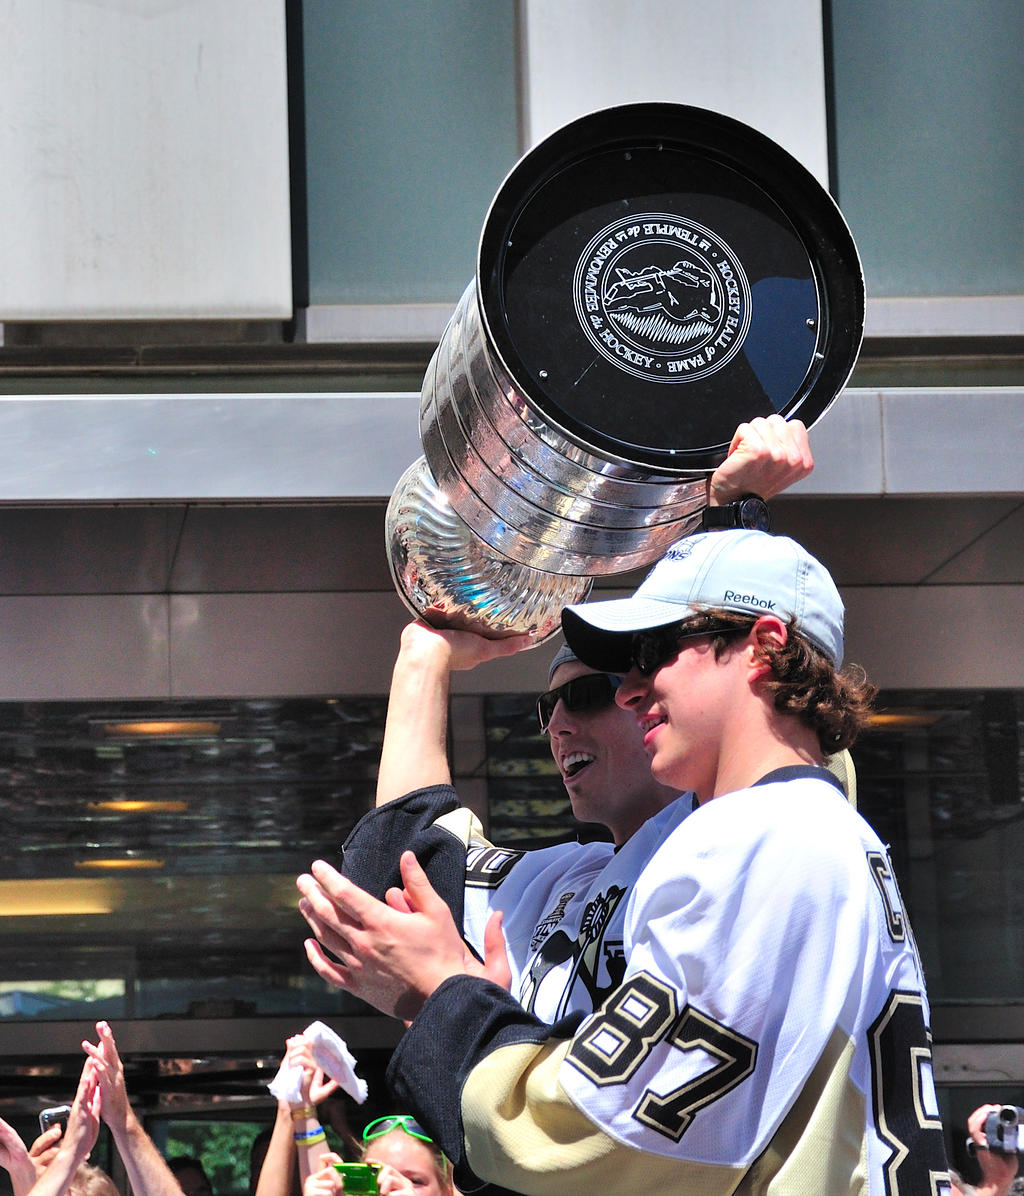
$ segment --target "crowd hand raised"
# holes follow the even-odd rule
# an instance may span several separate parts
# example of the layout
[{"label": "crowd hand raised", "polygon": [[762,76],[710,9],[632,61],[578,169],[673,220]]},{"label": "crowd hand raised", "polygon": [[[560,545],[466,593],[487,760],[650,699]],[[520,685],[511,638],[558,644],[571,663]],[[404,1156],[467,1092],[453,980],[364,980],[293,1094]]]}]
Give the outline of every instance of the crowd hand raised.
[{"label": "crowd hand raised", "polygon": [[41,1175],[56,1156],[61,1144],[62,1128],[60,1124],[56,1123],[34,1139],[28,1150],[29,1157],[37,1174]]},{"label": "crowd hand raised", "polygon": [[37,1176],[36,1169],[25,1145],[17,1131],[8,1123],[0,1117],[0,1166],[7,1170],[10,1176],[14,1196],[24,1196],[31,1188]]},{"label": "crowd hand raised", "polygon": [[102,1099],[97,1067],[93,1059],[86,1059],[57,1156],[68,1154],[73,1157],[77,1164],[86,1160],[97,1140],[100,1126]]},{"label": "crowd hand raised", "polygon": [[118,1132],[125,1128],[129,1119],[130,1107],[122,1063],[111,1028],[107,1022],[99,1021],[95,1027],[98,1040],[96,1044],[83,1039],[82,1048],[95,1064],[97,1079],[102,1095],[103,1118],[113,1131]]},{"label": "crowd hand raised", "polygon": [[286,1062],[289,1066],[302,1068],[301,1092],[304,1104],[316,1106],[336,1091],[340,1085],[332,1079],[326,1079],[323,1070],[316,1064],[311,1040],[307,1036],[299,1034],[286,1040]]},{"label": "crowd hand raised", "polygon": [[325,1152],[319,1156],[319,1165],[317,1169],[312,1171],[303,1183],[303,1196],[335,1196],[343,1192],[343,1183],[341,1175],[334,1168],[334,1164],[342,1162],[340,1156],[332,1152]]},{"label": "crowd hand raised", "polygon": [[[87,1055],[86,1066],[94,1071],[101,1115],[110,1129],[126,1172],[129,1189],[134,1193],[150,1196],[181,1196],[181,1188],[163,1157],[137,1118],[129,1101],[123,1066],[111,1027],[104,1021],[96,1022],[97,1044],[83,1040],[82,1046]],[[49,1196],[42,1192],[32,1196]]]},{"label": "crowd hand raised", "polygon": [[319,975],[329,983],[350,992],[381,1011],[407,1021],[414,1017],[424,1002],[445,979],[459,974],[486,975],[485,966],[469,954],[447,906],[433,889],[412,852],[404,852],[400,862],[403,889],[390,891],[387,902],[380,902],[350,882],[324,861],[315,861],[310,873],[299,877],[300,911],[316,937],[306,941],[307,958]]},{"label": "crowd hand raised", "polygon": [[60,1146],[55,1156],[35,1182],[29,1196],[65,1196],[70,1187],[75,1171],[88,1157],[97,1139],[100,1125],[101,1095],[96,1073],[96,1066],[92,1058],[86,1058],[78,1087]]},{"label": "crowd hand raised", "polygon": [[711,476],[708,487],[708,500],[711,505],[724,505],[751,493],[770,499],[809,475],[814,465],[806,427],[800,420],[786,420],[780,415],[774,414],[767,417],[758,417],[747,423],[741,423],[736,430],[725,460]]}]

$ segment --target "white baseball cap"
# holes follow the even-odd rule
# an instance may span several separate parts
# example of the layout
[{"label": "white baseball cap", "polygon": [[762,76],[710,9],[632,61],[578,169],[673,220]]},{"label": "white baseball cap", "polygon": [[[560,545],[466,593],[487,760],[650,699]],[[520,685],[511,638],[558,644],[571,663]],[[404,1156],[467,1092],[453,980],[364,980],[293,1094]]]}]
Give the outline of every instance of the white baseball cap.
[{"label": "white baseball cap", "polygon": [[795,540],[758,531],[735,529],[688,536],[669,549],[631,598],[571,605],[562,612],[562,625],[566,643],[579,659],[595,669],[624,673],[630,668],[631,639],[634,632],[668,625],[709,609],[726,609],[756,616],[770,613],[795,623],[795,629],[825,654],[837,669],[841,665],[844,649],[842,600],[828,571]]}]

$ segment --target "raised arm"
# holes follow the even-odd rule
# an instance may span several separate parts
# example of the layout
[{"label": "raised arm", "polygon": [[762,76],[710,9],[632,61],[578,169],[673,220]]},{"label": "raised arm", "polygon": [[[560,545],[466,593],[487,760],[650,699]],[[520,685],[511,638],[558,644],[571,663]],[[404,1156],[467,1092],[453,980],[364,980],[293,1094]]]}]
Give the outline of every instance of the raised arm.
[{"label": "raised arm", "polygon": [[29,1159],[32,1164],[36,1177],[40,1176],[48,1165],[55,1157],[60,1145],[62,1137],[61,1123],[57,1122],[41,1133],[34,1139],[28,1148]]},{"label": "raised arm", "polygon": [[725,460],[708,481],[708,500],[710,505],[724,505],[751,493],[770,499],[809,475],[814,465],[806,427],[800,420],[787,421],[777,414],[740,424],[735,433]]},{"label": "raised arm", "polygon": [[0,1117],[0,1163],[9,1173],[14,1196],[25,1196],[37,1179],[36,1171],[24,1142],[13,1127]]},{"label": "raised arm", "polygon": [[419,621],[405,627],[393,672],[376,791],[376,806],[381,806],[413,790],[452,781],[447,754],[447,723],[451,672],[470,669],[481,663],[515,653],[534,642],[528,635],[492,640],[468,632],[437,630]]},{"label": "raised arm", "polygon": [[321,1156],[329,1152],[325,1134],[319,1118],[317,1105],[339,1089],[336,1081],[326,1079],[314,1058],[312,1041],[304,1035],[291,1036],[286,1042],[286,1061],[289,1066],[302,1068],[302,1077],[300,1085],[301,1100],[298,1105],[290,1107],[289,1111],[296,1148],[300,1183],[303,1187],[313,1171],[319,1169]]},{"label": "raised arm", "polygon": [[101,1096],[96,1065],[92,1059],[86,1059],[71,1112],[57,1153],[30,1190],[30,1196],[66,1196],[78,1167],[87,1160],[98,1136],[100,1121]]},{"label": "raised arm", "polygon": [[[486,661],[514,654],[534,643],[529,635],[492,640],[467,632],[435,629],[420,620],[405,627],[393,671],[375,803],[379,807],[413,790],[452,781],[447,754],[447,719],[451,672],[471,669]],[[768,500],[808,475],[814,464],[804,423],[774,415],[741,424],[736,430],[726,459],[708,481],[709,504],[723,505],[751,492]]]},{"label": "raised arm", "polygon": [[96,1070],[99,1087],[102,1093],[102,1116],[109,1128],[126,1171],[132,1189],[136,1196],[181,1196],[181,1188],[166,1162],[140,1123],[129,1101],[125,1084],[123,1067],[110,1026],[103,1021],[96,1023],[97,1045],[84,1040],[82,1046]]},{"label": "raised arm", "polygon": [[293,1122],[291,1107],[288,1102],[278,1100],[277,1111],[271,1137],[254,1186],[254,1196],[292,1196],[297,1175],[296,1144],[293,1138]]}]

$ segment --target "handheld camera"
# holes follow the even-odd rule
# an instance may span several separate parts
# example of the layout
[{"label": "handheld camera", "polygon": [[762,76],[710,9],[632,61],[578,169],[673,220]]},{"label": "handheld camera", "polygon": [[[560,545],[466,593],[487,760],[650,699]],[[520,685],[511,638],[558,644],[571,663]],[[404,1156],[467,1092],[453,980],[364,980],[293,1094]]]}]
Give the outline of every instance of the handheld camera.
[{"label": "handheld camera", "polygon": [[369,1163],[333,1163],[334,1168],[342,1175],[346,1196],[375,1196],[379,1191],[377,1177],[381,1164]]},{"label": "handheld camera", "polygon": [[[984,1124],[987,1148],[991,1151],[1004,1154],[1024,1153],[1024,1142],[1020,1137],[1020,1129],[1024,1122],[1024,1108],[1004,1104],[999,1110],[988,1114]],[[968,1153],[974,1156],[976,1145],[972,1139],[968,1139]]]}]

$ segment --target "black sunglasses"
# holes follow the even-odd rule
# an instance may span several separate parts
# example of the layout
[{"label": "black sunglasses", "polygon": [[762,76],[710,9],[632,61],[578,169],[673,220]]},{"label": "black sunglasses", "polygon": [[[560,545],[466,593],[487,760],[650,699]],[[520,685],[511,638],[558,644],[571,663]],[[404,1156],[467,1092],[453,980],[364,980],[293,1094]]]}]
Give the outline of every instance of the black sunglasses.
[{"label": "black sunglasses", "polygon": [[614,703],[615,694],[622,677],[607,673],[591,673],[574,678],[558,687],[543,693],[538,697],[536,707],[541,733],[546,733],[557,703],[561,700],[569,712],[575,713],[604,708]]},{"label": "black sunglasses", "polygon": [[696,623],[692,620],[641,631],[634,633],[630,647],[630,663],[643,676],[647,677],[679,656],[680,645],[684,640],[722,634],[746,634],[748,627],[725,625],[706,617]]}]

